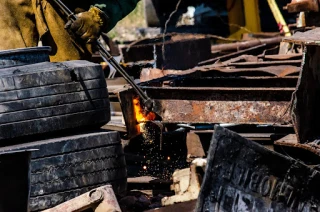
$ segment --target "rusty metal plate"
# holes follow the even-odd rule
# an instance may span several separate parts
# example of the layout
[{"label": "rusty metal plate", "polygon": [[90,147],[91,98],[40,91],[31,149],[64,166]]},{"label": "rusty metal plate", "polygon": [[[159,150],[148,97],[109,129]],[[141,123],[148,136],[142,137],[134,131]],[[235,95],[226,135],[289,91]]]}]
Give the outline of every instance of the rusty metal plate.
[{"label": "rusty metal plate", "polygon": [[290,102],[284,101],[232,101],[199,101],[177,100],[161,100],[156,102],[156,107],[155,111],[160,115],[161,114],[163,124],[164,123],[226,123],[249,124],[270,124],[282,122],[285,123],[290,121],[290,115],[286,112]]},{"label": "rusty metal plate", "polygon": [[320,93],[320,68],[319,64],[320,52],[320,47],[318,46],[309,45],[305,47],[302,68],[298,82],[296,90],[293,95],[292,116],[295,131],[297,135],[298,142],[302,143],[306,143],[311,142],[319,138],[320,132],[319,118],[320,116],[319,109],[320,105],[320,101],[319,97]]},{"label": "rusty metal plate", "polygon": [[140,77],[140,82],[144,82],[168,76],[185,76],[193,74],[200,74],[209,73],[213,75],[214,73],[227,74],[238,74],[244,76],[251,76],[254,74],[257,76],[267,76],[269,75],[274,76],[283,77],[299,73],[301,67],[290,65],[272,65],[265,67],[242,68],[224,67],[214,65],[201,66],[186,70],[182,71],[183,70],[164,70],[153,68],[146,68],[142,69]]},{"label": "rusty metal plate", "polygon": [[[290,105],[291,98],[294,88],[256,88],[204,87],[142,87],[146,92],[150,98],[154,99],[154,106],[153,110],[164,124],[182,123],[199,124],[226,123],[249,124],[274,124],[278,125],[290,123],[291,119],[288,109]],[[129,89],[119,93],[120,101],[129,136],[130,137],[138,134],[137,127],[138,123],[136,119],[136,115],[134,111],[133,100],[136,96],[133,90]]]},{"label": "rusty metal plate", "polygon": [[285,42],[291,42],[299,44],[310,45],[320,45],[320,28],[315,28],[315,29],[304,32],[296,32],[293,36],[289,37],[286,37],[282,40]]},{"label": "rusty metal plate", "polygon": [[206,170],[197,204],[196,211],[200,212],[223,211],[260,211],[264,212],[277,211],[320,211],[320,173],[295,160],[269,150],[230,131],[220,127],[216,127],[211,143]]},{"label": "rusty metal plate", "polygon": [[295,134],[290,134],[274,142],[274,149],[278,152],[288,155],[294,158],[302,161],[307,164],[312,164],[310,165],[319,164],[320,162],[320,149],[319,140],[313,141],[315,142],[305,143],[299,143]]}]

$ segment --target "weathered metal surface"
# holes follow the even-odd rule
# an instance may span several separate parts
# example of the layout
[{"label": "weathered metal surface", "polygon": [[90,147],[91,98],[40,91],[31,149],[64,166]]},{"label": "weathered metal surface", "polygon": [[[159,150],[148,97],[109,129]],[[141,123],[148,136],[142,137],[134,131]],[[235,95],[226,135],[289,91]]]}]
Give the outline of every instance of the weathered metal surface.
[{"label": "weathered metal surface", "polygon": [[289,54],[273,55],[264,55],[261,57],[265,60],[277,61],[278,60],[293,60],[302,59],[302,54],[300,53],[296,53],[298,54]]},{"label": "weathered metal surface", "polygon": [[[154,99],[154,111],[158,116],[162,123],[190,123],[199,124],[210,123],[226,123],[249,124],[279,124],[290,123],[290,115],[287,113],[291,98],[294,88],[222,88],[206,87],[202,88],[182,87],[165,87],[161,88],[151,87],[142,87],[151,98]],[[135,97],[135,93],[129,89],[119,93],[121,105],[129,136],[138,134],[138,124],[133,107],[132,101]]]},{"label": "weathered metal surface", "polygon": [[[276,77],[260,77],[238,76],[230,77],[223,76],[219,77],[173,77],[165,80],[170,83],[165,83],[170,87],[212,87],[213,85],[216,87],[251,87],[249,88],[258,87],[284,87],[282,88],[290,87],[294,88],[297,84],[298,76]],[[147,83],[141,83],[146,86],[154,82]],[[161,78],[157,81],[161,82]]]},{"label": "weathered metal surface", "polygon": [[175,39],[173,36],[170,40],[166,40],[163,44],[162,39],[154,40],[156,41],[151,40],[149,44],[132,45],[128,48],[121,49],[125,62],[132,62],[150,60],[155,60],[155,67],[162,69],[182,69],[182,70],[194,67],[201,61],[209,59],[211,55],[211,46],[209,38],[195,38],[197,37],[186,39]]},{"label": "weathered metal surface", "polygon": [[296,66],[288,65],[277,65],[279,66],[272,65],[264,67],[244,68],[240,68],[224,67],[212,65],[202,66],[183,71],[181,70],[172,70],[150,69],[144,69],[141,71],[140,80],[141,82],[145,82],[167,76],[180,76],[194,74],[201,74],[208,73],[206,74],[212,73],[212,75],[215,73],[234,74],[238,74],[244,76],[258,75],[262,76],[269,75],[273,76],[284,77],[292,74],[296,74],[300,72],[300,67]]},{"label": "weathered metal surface", "polygon": [[304,32],[296,32],[293,36],[289,37],[286,37],[282,40],[285,42],[291,42],[299,44],[310,45],[320,45],[320,28],[315,28],[315,29]]},{"label": "weathered metal surface", "polygon": [[290,115],[286,111],[289,106],[289,102],[283,101],[276,102],[262,101],[258,102],[254,101],[215,101],[205,102],[201,101],[171,100],[163,100],[158,102],[156,111],[162,118],[162,122],[167,123],[227,123],[248,124],[246,123],[255,124],[259,124],[288,123],[290,120]]},{"label": "weathered metal surface", "polygon": [[320,193],[319,189],[320,183],[320,173],[295,160],[269,150],[232,132],[217,126],[211,142],[206,170],[197,204],[196,211],[282,211],[320,211]]},{"label": "weathered metal surface", "polygon": [[303,60],[283,60],[279,61],[274,61],[256,62],[236,62],[228,64],[228,65],[236,67],[244,67],[248,68],[253,67],[264,67],[272,65],[293,65],[300,66],[302,61]]},{"label": "weathered metal surface", "polygon": [[320,46],[309,45],[304,48],[304,55],[302,69],[298,82],[296,90],[293,97],[292,114],[292,119],[294,124],[294,128],[299,142],[302,143],[312,142],[314,140],[319,138],[320,132],[319,118],[320,114],[319,113],[320,101],[319,97],[320,93],[320,85],[319,81],[320,71],[319,63],[320,53]]},{"label": "weathered metal surface", "polygon": [[320,149],[319,140],[313,141],[315,142],[305,143],[299,143],[295,134],[290,134],[274,142],[275,147],[274,147],[276,151],[289,155],[294,158],[302,161],[307,164],[311,164],[311,165],[320,163]]},{"label": "weathered metal surface", "polygon": [[[234,52],[221,56],[216,57],[205,61],[201,61],[198,65],[205,65],[214,63],[218,61],[224,61],[228,59],[233,58],[240,55],[247,54],[253,54],[257,55],[261,53],[265,50],[266,44],[261,44],[256,46],[255,46]],[[223,45],[229,45],[227,44],[220,44]]]},{"label": "weathered metal surface", "polygon": [[244,49],[256,46],[261,44],[274,45],[279,44],[282,40],[283,37],[274,37],[274,38],[256,39],[248,41],[234,43],[226,44],[221,44],[212,46],[211,49],[213,51],[232,51]]}]

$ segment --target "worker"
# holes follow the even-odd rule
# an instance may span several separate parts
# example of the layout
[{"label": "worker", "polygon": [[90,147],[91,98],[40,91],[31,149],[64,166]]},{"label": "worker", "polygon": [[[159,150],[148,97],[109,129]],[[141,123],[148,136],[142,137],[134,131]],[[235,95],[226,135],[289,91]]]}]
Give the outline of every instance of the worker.
[{"label": "worker", "polygon": [[0,0],[1,4],[0,11],[0,50],[39,46],[40,45],[52,47],[50,58],[51,62],[82,59],[90,59],[92,54],[92,46],[94,42],[99,36],[101,32],[108,32],[115,26],[117,22],[123,18],[135,8],[139,0],[62,0],[77,15],[78,19],[74,22],[69,22],[67,17],[57,6],[53,0]]}]

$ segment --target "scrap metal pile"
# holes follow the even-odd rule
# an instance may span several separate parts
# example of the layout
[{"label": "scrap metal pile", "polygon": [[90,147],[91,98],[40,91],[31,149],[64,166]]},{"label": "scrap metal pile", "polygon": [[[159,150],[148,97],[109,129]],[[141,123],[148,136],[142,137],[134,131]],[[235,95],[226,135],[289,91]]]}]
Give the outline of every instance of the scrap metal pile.
[{"label": "scrap metal pile", "polygon": [[[289,38],[276,37],[266,38],[255,38],[237,43],[211,45],[212,39],[206,35],[173,34],[153,39],[139,41],[122,49],[126,70],[133,76],[141,76],[135,81],[140,81],[139,85],[153,101],[154,105],[152,112],[145,112],[137,94],[130,87],[116,90],[120,102],[126,129],[122,134],[131,141],[125,148],[129,177],[149,175],[164,179],[172,179],[175,196],[162,198],[163,211],[170,210],[202,211],[273,210],[278,211],[319,210],[319,193],[317,189],[320,174],[315,167],[319,164],[319,132],[317,122],[317,112],[319,83],[318,78],[318,43],[320,33],[319,28],[305,32],[299,32]],[[282,39],[289,43],[291,50],[285,54],[278,54]],[[196,168],[198,158],[207,158],[207,168],[201,161],[200,169]],[[172,172],[181,168],[170,177]]]},{"label": "scrap metal pile", "polygon": [[[151,39],[143,39],[124,46],[121,50],[123,61],[119,69],[123,77],[105,79],[108,68],[89,61],[48,62],[50,48],[39,47],[0,52],[0,189],[0,211],[45,211],[49,212],[82,211],[218,211],[320,211],[320,130],[319,121],[320,67],[320,28],[304,29],[290,37],[283,37],[278,33],[265,33],[247,34],[239,41],[212,35],[168,33]],[[300,8],[292,2],[289,9],[295,11]]]}]

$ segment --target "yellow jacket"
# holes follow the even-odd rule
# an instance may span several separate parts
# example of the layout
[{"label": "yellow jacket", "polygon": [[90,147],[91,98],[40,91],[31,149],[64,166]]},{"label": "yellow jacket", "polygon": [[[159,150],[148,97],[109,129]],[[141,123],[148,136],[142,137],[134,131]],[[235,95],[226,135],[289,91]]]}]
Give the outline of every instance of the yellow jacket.
[{"label": "yellow jacket", "polygon": [[[1,4],[0,11],[0,50],[19,48],[38,46],[39,42],[45,46],[51,46],[52,50],[50,58],[51,61],[60,61],[82,59],[89,59],[91,56],[90,46],[88,46],[80,40],[76,40],[70,36],[68,31],[63,28],[67,20],[66,18],[51,0],[0,0]],[[91,5],[95,5],[106,12],[110,19],[109,31],[120,20],[133,10],[139,0],[80,0],[64,0],[65,4],[73,10],[77,9],[88,10]]]}]

